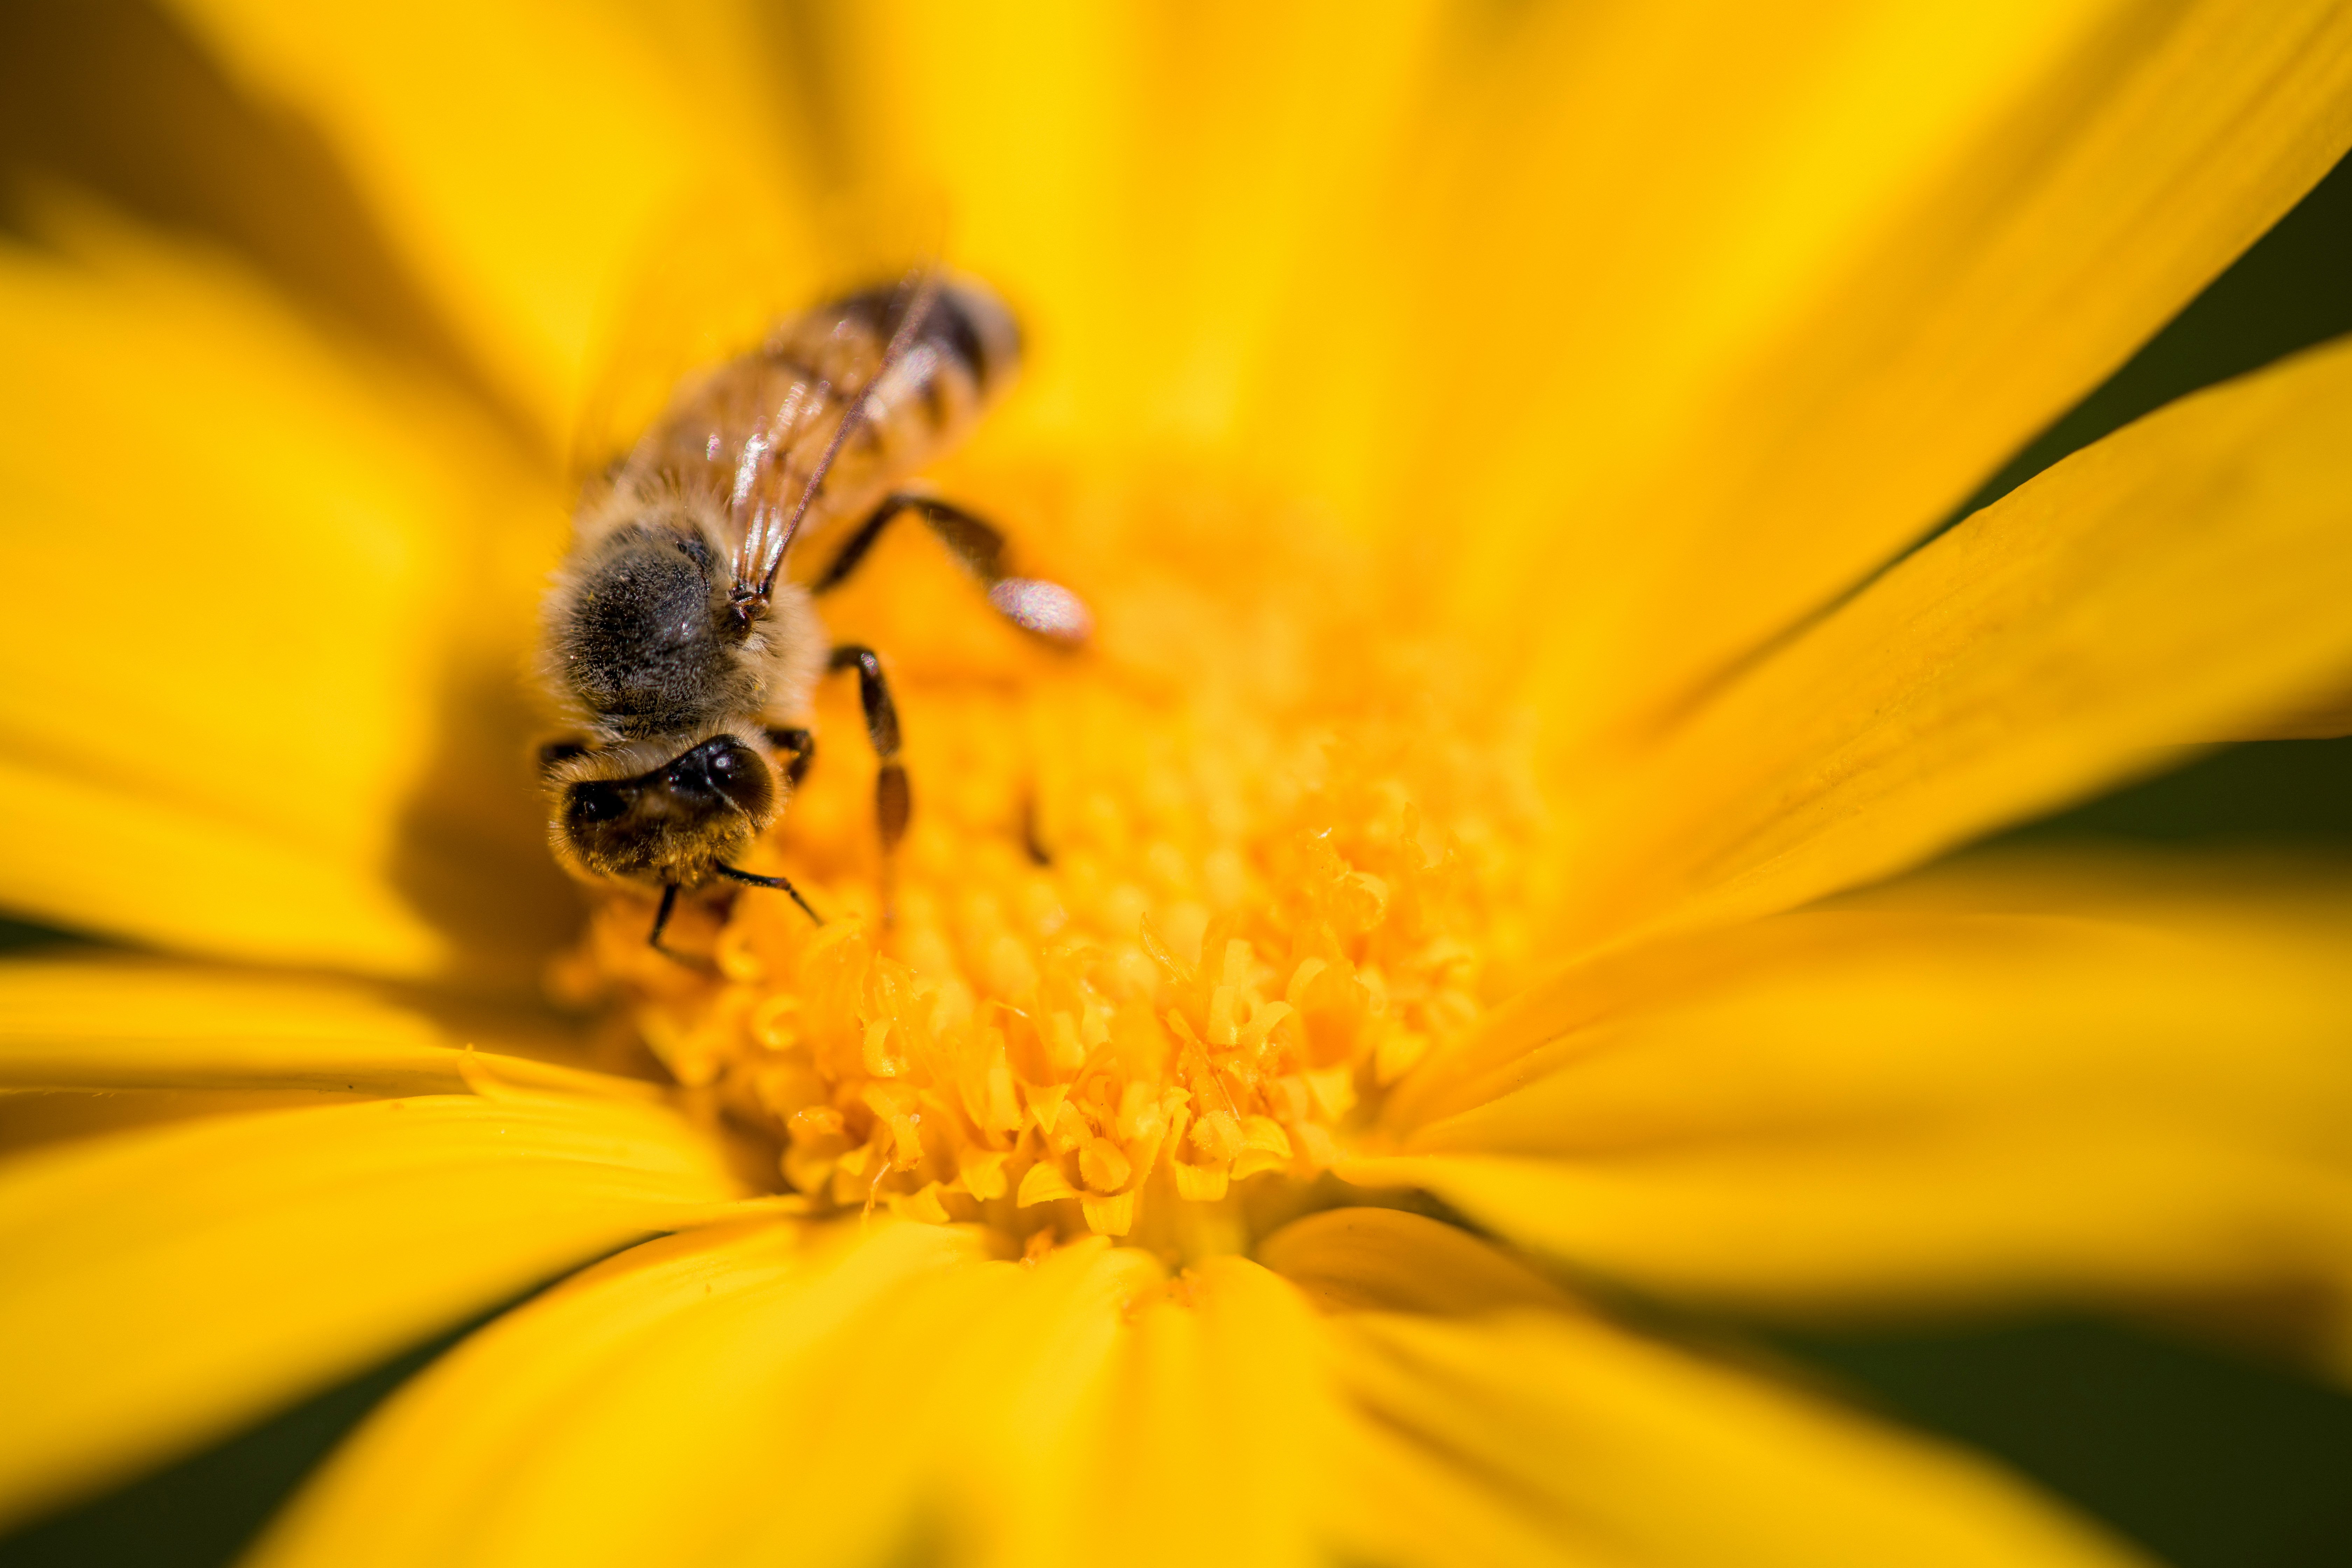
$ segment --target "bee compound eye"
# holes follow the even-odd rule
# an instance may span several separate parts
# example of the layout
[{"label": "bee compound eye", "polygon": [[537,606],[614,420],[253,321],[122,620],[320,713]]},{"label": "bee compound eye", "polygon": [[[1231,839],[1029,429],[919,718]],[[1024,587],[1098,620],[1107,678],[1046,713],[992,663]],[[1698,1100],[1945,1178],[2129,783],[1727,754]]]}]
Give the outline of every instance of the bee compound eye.
[{"label": "bee compound eye", "polygon": [[627,802],[618,785],[607,781],[593,781],[574,785],[571,791],[566,816],[573,825],[588,825],[610,821],[624,815],[627,808]]},{"label": "bee compound eye", "polygon": [[773,775],[764,759],[730,736],[708,742],[673,767],[693,764],[693,784],[724,800],[730,808],[757,817],[771,810],[774,797]]}]

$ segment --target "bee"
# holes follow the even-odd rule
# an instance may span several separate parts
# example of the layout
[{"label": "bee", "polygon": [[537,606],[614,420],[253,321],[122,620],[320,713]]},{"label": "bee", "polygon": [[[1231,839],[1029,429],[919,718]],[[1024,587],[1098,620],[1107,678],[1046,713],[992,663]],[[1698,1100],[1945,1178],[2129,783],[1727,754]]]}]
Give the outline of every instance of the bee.
[{"label": "bee", "polygon": [[[661,941],[679,897],[723,880],[783,890],[814,920],[817,913],[787,879],[747,872],[737,863],[777,817],[815,756],[805,717],[814,684],[829,673],[854,672],[877,768],[874,806],[886,873],[912,813],[898,714],[881,661],[869,647],[831,644],[816,600],[852,577],[888,524],[908,514],[920,520],[972,574],[997,612],[1026,632],[1065,649],[1083,646],[1091,629],[1087,606],[1058,583],[1008,574],[1004,535],[973,512],[900,486],[962,437],[1015,375],[1021,339],[1009,310],[981,285],[924,274],[899,285],[854,293],[781,323],[759,348],[687,383],[634,447],[581,496],[571,549],[545,600],[539,659],[542,682],[571,728],[539,754],[554,856],[575,877],[659,889],[649,944],[677,958]],[[804,585],[785,573],[795,538],[854,518],[842,543]]]}]

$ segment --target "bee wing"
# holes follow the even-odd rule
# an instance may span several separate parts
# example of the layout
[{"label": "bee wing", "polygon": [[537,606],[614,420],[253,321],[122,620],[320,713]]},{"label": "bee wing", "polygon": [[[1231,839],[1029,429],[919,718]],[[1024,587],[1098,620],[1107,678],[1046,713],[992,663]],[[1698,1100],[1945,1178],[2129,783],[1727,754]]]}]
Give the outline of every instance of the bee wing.
[{"label": "bee wing", "polygon": [[907,273],[874,327],[875,335],[888,334],[878,358],[848,357],[832,374],[835,381],[795,379],[781,389],[769,425],[745,444],[730,494],[740,539],[734,561],[733,596],[740,602],[767,600],[794,538],[844,447],[866,421],[869,397],[906,359],[938,296],[942,274],[937,263],[928,263]]},{"label": "bee wing", "polygon": [[820,286],[815,248],[780,216],[723,195],[690,199],[654,228],[657,236],[618,295],[593,352],[568,455],[573,479],[583,483],[615,471],[662,418],[712,368],[759,345],[779,321],[807,301]]}]

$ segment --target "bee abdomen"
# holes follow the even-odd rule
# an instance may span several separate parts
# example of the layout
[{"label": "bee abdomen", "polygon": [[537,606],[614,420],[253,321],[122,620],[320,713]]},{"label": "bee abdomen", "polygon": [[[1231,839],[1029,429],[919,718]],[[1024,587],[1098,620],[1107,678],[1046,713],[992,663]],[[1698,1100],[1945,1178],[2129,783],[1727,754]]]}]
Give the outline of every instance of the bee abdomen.
[{"label": "bee abdomen", "polygon": [[984,399],[993,400],[1014,377],[1019,368],[1022,346],[1017,323],[1009,310],[992,294],[976,285],[958,284],[942,288],[931,313],[939,339],[948,343],[971,370]]},{"label": "bee abdomen", "polygon": [[[927,381],[950,366],[961,371],[983,402],[992,399],[1011,382],[1017,371],[1021,355],[1019,330],[1008,309],[987,289],[971,282],[959,281],[942,285],[935,294],[908,349],[909,359],[930,367]],[[857,321],[880,342],[887,342],[899,326],[898,313],[908,302],[904,287],[870,289],[848,297],[816,315]]]}]

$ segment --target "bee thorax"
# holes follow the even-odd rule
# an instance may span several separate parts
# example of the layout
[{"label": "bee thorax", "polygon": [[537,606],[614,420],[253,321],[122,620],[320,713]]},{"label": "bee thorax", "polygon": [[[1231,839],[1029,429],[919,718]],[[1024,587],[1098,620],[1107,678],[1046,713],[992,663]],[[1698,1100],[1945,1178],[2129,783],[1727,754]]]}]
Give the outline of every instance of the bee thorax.
[{"label": "bee thorax", "polygon": [[618,531],[582,572],[566,613],[553,628],[559,674],[577,702],[620,735],[630,737],[683,732],[709,727],[729,715],[756,709],[761,700],[761,673],[730,613],[724,585],[714,585],[709,548],[701,539],[663,528]]}]

